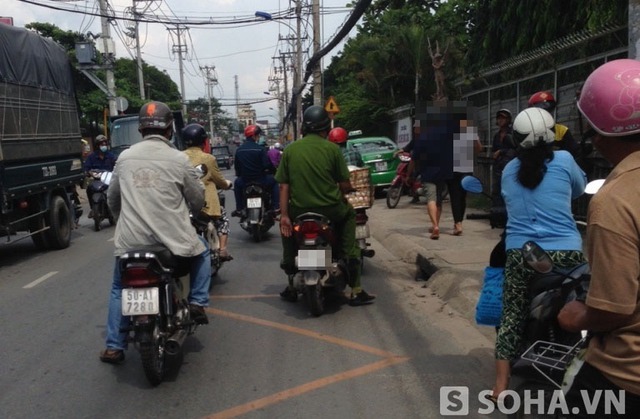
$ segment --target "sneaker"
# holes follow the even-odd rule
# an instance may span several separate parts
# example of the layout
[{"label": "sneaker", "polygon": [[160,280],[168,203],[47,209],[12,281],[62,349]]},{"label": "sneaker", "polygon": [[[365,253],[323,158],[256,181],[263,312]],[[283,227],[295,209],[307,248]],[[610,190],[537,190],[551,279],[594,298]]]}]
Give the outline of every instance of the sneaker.
[{"label": "sneaker", "polygon": [[123,350],[111,349],[106,349],[101,352],[99,357],[102,362],[113,364],[121,364],[125,359],[125,355]]},{"label": "sneaker", "polygon": [[197,305],[193,304],[189,304],[189,308],[191,317],[196,324],[201,324],[199,325],[207,324],[209,323],[208,318],[205,312],[204,307]]},{"label": "sneaker", "polygon": [[294,289],[293,289],[288,286],[280,293],[281,298],[285,300],[293,303],[297,302],[298,296],[298,292]]},{"label": "sneaker", "polygon": [[354,295],[352,294],[350,299],[349,301],[349,305],[354,306],[359,306],[364,305],[371,304],[372,302],[376,297],[375,295],[371,295],[366,292],[367,291],[362,290],[358,294]]}]

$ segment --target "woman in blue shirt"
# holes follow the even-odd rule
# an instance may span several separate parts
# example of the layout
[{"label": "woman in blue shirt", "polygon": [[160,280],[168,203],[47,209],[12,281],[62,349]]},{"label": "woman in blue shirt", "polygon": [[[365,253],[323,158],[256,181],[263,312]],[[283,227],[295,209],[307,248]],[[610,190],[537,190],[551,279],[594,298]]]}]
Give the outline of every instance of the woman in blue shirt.
[{"label": "woman in blue shirt", "polygon": [[553,151],[552,147],[555,138],[553,117],[545,110],[537,108],[528,108],[521,112],[513,122],[513,137],[518,146],[517,158],[508,163],[502,174],[502,195],[505,201],[508,217],[506,232],[507,257],[503,293],[503,310],[496,343],[496,380],[493,390],[493,397],[497,398],[508,386],[510,370],[510,361],[521,355],[523,330],[530,303],[527,294],[528,283],[534,272],[524,262],[520,249],[526,241],[533,240],[544,248],[558,267],[570,267],[583,263],[582,240],[572,215],[571,201],[583,194],[587,178],[568,151]]}]

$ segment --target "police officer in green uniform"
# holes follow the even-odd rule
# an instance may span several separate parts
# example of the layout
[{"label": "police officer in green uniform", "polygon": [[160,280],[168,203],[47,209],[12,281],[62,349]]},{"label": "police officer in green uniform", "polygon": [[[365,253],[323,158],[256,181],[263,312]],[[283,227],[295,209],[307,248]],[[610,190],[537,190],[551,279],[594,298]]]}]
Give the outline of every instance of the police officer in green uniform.
[{"label": "police officer in green uniform", "polygon": [[326,139],[331,123],[327,113],[321,106],[311,106],[304,112],[302,126],[304,137],[285,148],[276,175],[276,180],[280,185],[280,202],[281,214],[280,225],[283,247],[283,259],[280,265],[289,278],[289,286],[280,294],[283,299],[293,302],[297,301],[298,294],[292,285],[293,276],[297,270],[295,263],[296,245],[292,232],[292,220],[304,212],[316,212],[329,218],[340,238],[342,255],[348,262],[351,291],[350,305],[356,306],[370,303],[375,297],[362,289],[360,281],[361,272],[360,259],[360,250],[355,241],[355,211],[343,196],[353,190],[347,166],[339,148]]}]

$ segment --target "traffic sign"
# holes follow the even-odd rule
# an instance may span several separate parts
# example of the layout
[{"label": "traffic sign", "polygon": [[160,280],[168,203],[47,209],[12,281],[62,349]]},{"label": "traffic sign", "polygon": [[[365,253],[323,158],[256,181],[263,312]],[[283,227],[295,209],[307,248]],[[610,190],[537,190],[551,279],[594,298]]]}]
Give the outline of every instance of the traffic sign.
[{"label": "traffic sign", "polygon": [[325,109],[328,113],[332,114],[336,114],[340,112],[340,109],[337,104],[333,96],[330,96],[325,105]]}]

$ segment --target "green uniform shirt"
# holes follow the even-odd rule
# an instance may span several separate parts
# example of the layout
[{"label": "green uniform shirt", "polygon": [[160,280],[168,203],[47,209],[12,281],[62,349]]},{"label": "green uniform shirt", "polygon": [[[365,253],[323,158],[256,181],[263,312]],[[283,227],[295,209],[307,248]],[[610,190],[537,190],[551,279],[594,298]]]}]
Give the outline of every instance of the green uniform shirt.
[{"label": "green uniform shirt", "polygon": [[309,134],[285,148],[275,177],[277,182],[283,184],[288,184],[290,188],[290,205],[300,208],[326,207],[341,203],[344,199],[337,184],[349,180],[349,172],[339,147],[316,134]]}]

